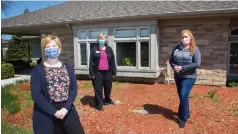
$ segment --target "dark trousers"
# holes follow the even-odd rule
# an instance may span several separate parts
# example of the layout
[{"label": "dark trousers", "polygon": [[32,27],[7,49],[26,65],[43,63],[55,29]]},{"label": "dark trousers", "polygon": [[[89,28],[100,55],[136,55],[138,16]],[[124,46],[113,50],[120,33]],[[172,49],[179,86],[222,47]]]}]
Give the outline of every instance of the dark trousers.
[{"label": "dark trousers", "polygon": [[110,98],[112,86],[112,73],[109,71],[98,71],[95,77],[92,81],[94,88],[95,92],[95,96],[96,104],[97,106],[101,106],[102,108],[103,104],[103,88],[104,86],[104,90],[105,102],[108,102],[112,100]]},{"label": "dark trousers", "polygon": [[[60,120],[62,119],[58,119],[55,117],[53,117],[53,122],[55,126],[55,134],[84,134],[84,131],[79,119],[77,117],[73,112],[71,109],[64,118],[64,119]],[[55,109],[60,110],[65,104],[65,102],[61,102],[59,103],[51,103],[57,108]]]},{"label": "dark trousers", "polygon": [[196,80],[196,79],[187,78],[183,78],[175,77],[176,87],[177,85],[177,91],[180,101],[178,112],[179,120],[182,122],[186,123],[189,117],[190,117],[189,106],[189,95],[194,84],[195,84]]}]

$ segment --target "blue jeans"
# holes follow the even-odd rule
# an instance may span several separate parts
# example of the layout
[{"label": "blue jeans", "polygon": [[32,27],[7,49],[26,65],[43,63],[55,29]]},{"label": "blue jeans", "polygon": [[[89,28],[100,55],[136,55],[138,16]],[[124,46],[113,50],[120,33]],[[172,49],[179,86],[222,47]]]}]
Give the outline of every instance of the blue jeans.
[{"label": "blue jeans", "polygon": [[180,122],[182,122],[186,123],[189,117],[190,117],[189,106],[189,95],[192,88],[196,81],[196,79],[187,78],[183,78],[175,77],[175,82],[177,87],[177,91],[180,101],[179,109],[178,110],[178,114]]}]

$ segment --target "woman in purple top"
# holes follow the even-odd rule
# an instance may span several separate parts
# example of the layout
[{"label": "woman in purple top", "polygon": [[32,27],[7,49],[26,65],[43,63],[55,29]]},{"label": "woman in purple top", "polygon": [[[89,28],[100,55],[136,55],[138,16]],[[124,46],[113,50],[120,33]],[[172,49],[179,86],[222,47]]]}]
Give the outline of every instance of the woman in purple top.
[{"label": "woman in purple top", "polygon": [[95,92],[96,107],[99,111],[103,110],[103,95],[102,91],[104,86],[105,103],[104,101],[105,106],[106,105],[110,105],[110,104],[114,105],[114,104],[110,97],[111,93],[112,85],[112,78],[115,77],[116,73],[116,67],[114,54],[112,48],[105,43],[106,42],[106,38],[104,34],[100,33],[97,39],[97,42],[98,44],[92,48],[90,55],[89,72],[91,77]]}]

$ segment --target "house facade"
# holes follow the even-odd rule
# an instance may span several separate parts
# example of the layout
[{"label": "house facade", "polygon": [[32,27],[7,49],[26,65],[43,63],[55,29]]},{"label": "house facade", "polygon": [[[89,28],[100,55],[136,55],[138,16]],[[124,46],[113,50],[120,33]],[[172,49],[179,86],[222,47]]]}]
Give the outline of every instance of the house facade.
[{"label": "house facade", "polygon": [[[81,75],[89,75],[89,57],[91,48],[96,44],[96,38],[100,32],[105,33],[108,38],[107,43],[114,50],[118,72],[116,76],[126,79],[143,81],[149,79],[155,82],[163,76],[162,82],[174,79],[171,71],[167,71],[170,73],[164,77],[162,72],[166,67],[165,63],[170,57],[172,50],[178,43],[180,39],[180,33],[182,29],[190,29],[194,35],[202,56],[202,63],[198,70],[198,78],[196,84],[213,85],[225,85],[227,80],[232,79],[236,79],[238,75],[238,22],[238,2],[192,2],[188,3],[187,8],[181,7],[182,2],[162,2],[158,1],[154,2],[112,2],[67,2],[63,4],[24,15],[2,20],[2,33],[19,33],[33,35],[53,34],[59,36],[63,45],[63,50],[60,56],[61,61],[69,63],[74,66],[75,73]],[[46,19],[43,23],[33,19],[38,15]],[[56,12],[60,10],[62,14],[69,14],[56,16],[50,13],[51,10]],[[65,8],[70,6],[70,10]],[[28,30],[30,26],[33,30]],[[96,5],[103,8],[98,8]]]}]

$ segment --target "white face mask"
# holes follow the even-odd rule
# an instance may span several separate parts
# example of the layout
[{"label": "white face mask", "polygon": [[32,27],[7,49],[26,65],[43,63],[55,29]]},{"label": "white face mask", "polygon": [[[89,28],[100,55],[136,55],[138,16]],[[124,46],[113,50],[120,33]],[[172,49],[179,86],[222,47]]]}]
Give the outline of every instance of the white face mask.
[{"label": "white face mask", "polygon": [[189,37],[185,38],[184,39],[183,37],[182,42],[184,45],[189,45],[191,40],[191,38]]}]

